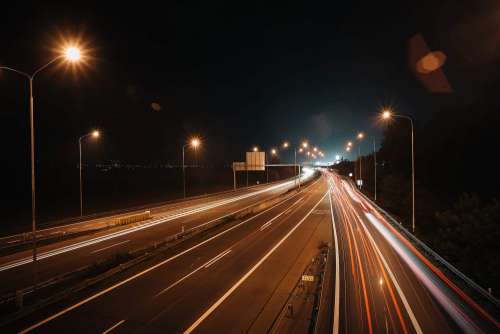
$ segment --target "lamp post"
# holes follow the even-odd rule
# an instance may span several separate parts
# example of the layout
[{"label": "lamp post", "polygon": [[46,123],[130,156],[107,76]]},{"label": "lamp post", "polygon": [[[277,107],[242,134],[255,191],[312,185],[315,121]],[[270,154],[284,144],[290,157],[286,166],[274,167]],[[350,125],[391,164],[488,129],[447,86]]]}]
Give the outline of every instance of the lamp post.
[{"label": "lamp post", "polygon": [[35,144],[34,121],[34,107],[33,86],[33,82],[38,73],[42,71],[52,64],[63,59],[73,63],[78,62],[81,58],[80,50],[76,47],[71,47],[65,48],[64,52],[36,70],[31,74],[12,68],[3,66],[0,66],[1,69],[13,72],[23,76],[28,79],[29,87],[29,108],[30,130],[30,151],[31,173],[31,197],[32,243],[33,278],[34,286],[36,290],[37,282],[37,243],[36,232],[37,228],[36,223],[36,185],[35,178],[36,174],[35,169]]},{"label": "lamp post", "polygon": [[183,198],[186,198],[186,186],[185,167],[185,148],[188,146],[190,146],[194,148],[195,150],[200,144],[200,140],[197,138],[192,138],[189,143],[182,146],[182,167],[183,187]]},{"label": "lamp post", "polygon": [[376,150],[376,143],[374,138],[373,141],[373,146],[374,164],[374,201],[377,201],[377,169]]},{"label": "lamp post", "polygon": [[[266,165],[266,182],[269,183],[269,162],[267,167]],[[270,151],[272,156],[276,156],[277,154],[277,150],[274,148],[273,147]]]},{"label": "lamp post", "polygon": [[82,140],[88,137],[96,138],[96,139],[100,136],[100,132],[96,130],[92,131],[92,132],[87,134],[80,137],[79,138],[78,142],[79,148],[79,171],[80,191],[80,216],[83,216],[83,192],[82,171]]},{"label": "lamp post", "polygon": [[[358,144],[358,151],[359,169],[359,178],[361,181],[359,185],[359,188],[363,187],[362,186],[362,159],[360,151],[360,144]],[[359,141],[363,140],[364,136],[364,134],[365,133],[362,132],[358,133],[357,138]]]},{"label": "lamp post", "polygon": [[414,129],[413,118],[407,115],[395,114],[389,110],[383,110],[381,115],[382,119],[387,120],[393,117],[402,118],[410,121],[411,129],[411,163],[412,167],[411,171],[412,177],[412,228],[413,234],[415,231],[415,173],[414,162],[415,158],[414,153]]}]

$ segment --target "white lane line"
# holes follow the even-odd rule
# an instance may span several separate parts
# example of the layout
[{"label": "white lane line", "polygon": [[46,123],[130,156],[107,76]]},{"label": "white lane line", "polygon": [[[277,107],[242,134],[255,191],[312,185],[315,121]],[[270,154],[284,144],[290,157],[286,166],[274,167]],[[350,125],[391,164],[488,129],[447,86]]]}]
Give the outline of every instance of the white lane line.
[{"label": "white lane line", "polygon": [[[200,270],[204,268],[207,268],[231,251],[231,249],[227,249],[229,250],[224,251],[200,266],[193,271],[188,274],[172,284],[166,288],[155,295],[154,298],[166,292],[183,281],[191,276]],[[262,226],[270,226],[270,225],[275,219],[279,217],[285,212],[287,212],[292,209],[295,205],[303,200],[303,196],[302,198],[300,198],[295,202],[287,209],[280,213],[276,216],[272,218],[266,223]],[[260,229],[262,232],[262,227]]]},{"label": "white lane line", "polygon": [[110,332],[125,322],[125,320],[122,320],[120,321],[108,329],[103,332],[102,333],[102,334],[106,334]]},{"label": "white lane line", "polygon": [[339,250],[335,219],[334,219],[332,202],[331,198],[332,196],[331,191],[333,187],[331,187],[329,191],[329,197],[331,214],[332,226],[334,236],[335,248],[335,254],[336,258],[335,259],[336,263],[335,276],[335,290],[334,311],[333,334],[339,334],[339,298],[340,282],[339,277],[340,279],[339,268]]},{"label": "white lane line", "polygon": [[295,202],[287,209],[271,219],[260,227],[260,231],[262,231],[271,225],[273,222],[275,220],[284,214],[285,214],[290,211],[293,207],[304,199],[305,198],[300,198]]},{"label": "white lane line", "polygon": [[231,250],[229,249],[210,261],[204,265],[204,268],[208,268],[213,264],[218,261],[223,257],[231,252]]},{"label": "white lane line", "polygon": [[[221,232],[208,239],[197,244],[167,259],[128,278],[85,299],[71,306],[66,308],[51,316],[35,324],[20,332],[21,333],[27,333],[69,312],[111,291],[137,278],[142,276],[151,271],[170,262],[179,257],[209,242],[254,219],[280,205],[289,200],[278,203],[263,211]],[[296,193],[289,198],[291,199],[302,193]]]},{"label": "white lane line", "polygon": [[380,257],[385,268],[389,274],[391,280],[396,288],[408,314],[412,322],[413,326],[415,330],[418,334],[422,334],[423,332],[408,302],[406,297],[403,292],[395,276],[391,270],[388,264],[383,255],[369,231],[360,217],[358,216],[359,221],[360,221],[362,226],[370,240],[375,249]]},{"label": "white lane line", "polygon": [[[227,204],[228,204],[269,191],[292,184],[293,180],[288,182],[265,189],[254,192],[225,200],[220,201],[207,205],[203,207],[172,215],[137,226],[132,227],[128,229],[108,234],[59,248],[38,254],[37,260],[40,260],[78,249],[135,232],[161,224],[196,213],[201,212]],[[33,262],[32,256],[24,258],[0,266],[0,272]],[[198,227],[203,226],[215,220],[217,220],[246,209],[244,208],[217,218],[211,221],[195,226]],[[252,206],[256,203],[246,207],[247,208]]]},{"label": "white lane line", "polygon": [[242,277],[221,297],[207,310],[188,328],[184,332],[184,334],[188,334],[192,332],[220,305],[261,265],[283,242],[287,240],[290,235],[303,223],[323,200],[328,193],[327,191],[325,194],[303,218],[270,250]]},{"label": "white lane line", "polygon": [[113,244],[109,246],[92,251],[90,254],[98,253],[99,252],[113,247],[116,246],[126,243],[130,242],[132,240],[127,240],[117,243]]},{"label": "white lane line", "polygon": [[227,254],[232,250],[229,249],[225,251],[224,251],[208,261],[203,264],[191,272],[181,278],[156,294],[153,298],[155,298],[168,291],[186,279],[193,275],[197,272],[204,268],[207,268],[213,263]]}]

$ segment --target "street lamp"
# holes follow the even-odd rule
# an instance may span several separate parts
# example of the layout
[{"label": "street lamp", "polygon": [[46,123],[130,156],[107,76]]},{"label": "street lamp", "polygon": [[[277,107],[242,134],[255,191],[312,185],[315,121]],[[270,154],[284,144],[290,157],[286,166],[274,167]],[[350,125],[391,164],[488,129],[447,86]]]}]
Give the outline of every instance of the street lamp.
[{"label": "street lamp", "polygon": [[74,46],[69,46],[62,53],[54,58],[44,65],[40,67],[31,74],[13,68],[2,66],[0,66],[0,69],[11,71],[23,76],[28,79],[29,87],[29,108],[30,130],[30,151],[31,173],[31,197],[32,233],[32,240],[33,248],[32,252],[33,266],[33,277],[35,290],[37,283],[37,250],[36,227],[36,197],[35,166],[35,145],[34,122],[34,109],[33,86],[33,82],[38,73],[39,73],[52,64],[60,60],[65,60],[72,63],[75,63],[81,60],[81,53],[78,47]]},{"label": "street lamp", "polygon": [[[308,146],[308,143],[304,141],[299,147],[295,147],[294,150],[294,168],[295,182],[296,185],[297,181],[297,177],[298,179],[298,186],[300,190],[300,165],[297,173],[297,150],[299,153],[303,153],[304,149],[304,148]],[[288,148],[290,144],[288,144],[290,143],[286,141],[282,144],[284,148]]]},{"label": "street lamp", "polygon": [[195,137],[191,139],[188,143],[182,146],[182,167],[183,187],[183,198],[186,198],[186,188],[185,167],[185,147],[190,146],[196,150],[200,145],[201,143],[200,139],[199,139]]},{"label": "street lamp", "polygon": [[[352,148],[352,142],[348,142],[348,144],[345,149],[346,152],[350,152]],[[353,167],[354,172],[354,176],[355,182],[357,182],[356,179],[357,181],[356,174],[356,162],[354,162],[354,169]],[[352,176],[352,173],[350,173],[350,176]]]},{"label": "street lamp", "polygon": [[92,132],[79,137],[78,141],[79,149],[79,170],[80,190],[80,216],[83,216],[83,191],[82,172],[82,140],[88,137],[91,137],[96,139],[99,138],[100,134],[101,133],[97,130],[92,131]]},{"label": "street lamp", "polygon": [[415,158],[414,151],[414,126],[412,117],[406,115],[396,114],[386,108],[381,114],[381,118],[384,120],[388,120],[392,118],[403,118],[410,121],[411,129],[411,154],[412,158],[411,159],[412,169],[411,174],[412,172],[412,228],[413,234],[415,231],[415,173],[414,162]]},{"label": "street lamp", "polygon": [[[358,146],[358,151],[359,169],[359,178],[361,181],[361,183],[359,185],[360,189],[362,186],[362,159],[360,151],[360,143]],[[362,132],[360,132],[357,134],[357,138],[359,141],[363,140],[364,136],[364,133]]]}]

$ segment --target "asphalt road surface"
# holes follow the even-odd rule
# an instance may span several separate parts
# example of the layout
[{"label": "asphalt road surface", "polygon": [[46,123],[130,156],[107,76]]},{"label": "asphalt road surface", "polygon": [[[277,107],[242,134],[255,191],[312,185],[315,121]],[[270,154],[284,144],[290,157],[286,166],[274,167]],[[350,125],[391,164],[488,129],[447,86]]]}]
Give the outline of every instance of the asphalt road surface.
[{"label": "asphalt road surface", "polygon": [[[123,253],[166,238],[179,232],[200,226],[240,211],[248,207],[286,192],[294,186],[294,181],[286,181],[237,191],[233,193],[225,193],[178,204],[152,209],[153,218],[143,222],[130,224],[67,240],[53,243],[39,247],[37,264],[38,282],[42,282],[56,276],[108,258],[118,253]],[[32,285],[33,279],[32,250],[27,250],[0,257],[0,295]],[[103,218],[93,224],[102,224]],[[64,227],[70,229],[72,225]]]},{"label": "asphalt road surface", "polygon": [[331,322],[326,333],[499,333],[500,327],[497,319],[488,313],[451,282],[405,239],[376,209],[370,202],[360,195],[352,184],[331,172],[323,171],[323,176],[303,192],[297,193],[287,199],[208,238],[187,246],[175,254],[156,262],[142,265],[116,279],[111,283],[34,314],[11,325],[6,331],[53,333],[67,332],[82,333],[126,333],[133,332],[156,333],[220,333],[263,333],[271,330],[298,278],[321,244],[330,243],[333,264],[331,273],[334,277],[331,308]]},{"label": "asphalt road surface", "polygon": [[336,269],[336,288],[333,333],[455,333],[459,332],[476,333],[488,332],[497,334],[500,329],[498,321],[489,315],[444,277],[440,277],[441,272],[423,257],[405,238],[401,236],[369,202],[357,192],[354,186],[333,173],[328,172],[333,216],[334,236],[337,245],[338,265]]},{"label": "asphalt road surface", "polygon": [[295,194],[285,201],[270,207],[264,211],[188,248],[177,254],[151,266],[144,267],[110,286],[94,292],[77,301],[25,319],[7,330],[57,333],[70,331],[74,333],[131,332],[161,332],[168,333],[200,331],[205,332],[265,332],[274,320],[305,265],[316,254],[320,243],[331,239],[331,228],[326,183],[323,178],[310,186],[307,191]]}]

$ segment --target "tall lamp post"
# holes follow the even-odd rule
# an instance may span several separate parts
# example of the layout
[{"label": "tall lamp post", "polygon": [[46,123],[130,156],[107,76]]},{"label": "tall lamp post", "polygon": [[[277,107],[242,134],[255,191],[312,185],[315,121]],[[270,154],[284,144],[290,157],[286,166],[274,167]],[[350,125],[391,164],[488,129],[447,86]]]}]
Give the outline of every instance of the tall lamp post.
[{"label": "tall lamp post", "polygon": [[[360,144],[358,144],[358,151],[359,169],[359,178],[361,181],[359,185],[360,189],[362,186],[362,179],[363,181],[362,172],[362,159],[360,151]],[[363,132],[359,132],[357,135],[357,137],[358,141],[359,141],[363,140],[364,136],[364,134]]]},{"label": "tall lamp post", "polygon": [[100,132],[96,130],[92,131],[92,132],[79,137],[78,143],[79,147],[79,171],[80,191],[80,216],[83,216],[83,184],[82,179],[83,181],[82,174],[82,140],[86,138],[91,137],[96,139],[100,136]]},{"label": "tall lamp post", "polygon": [[[266,165],[266,183],[269,183],[269,163],[267,167]],[[270,152],[272,156],[276,156],[277,154],[277,150],[274,148],[273,147],[270,151]]]},{"label": "tall lamp post", "polygon": [[412,168],[411,172],[412,176],[412,228],[413,234],[415,231],[415,173],[414,162],[415,158],[414,153],[414,129],[413,118],[407,115],[395,114],[389,110],[383,110],[381,115],[382,119],[387,120],[391,118],[403,118],[410,121],[411,129],[411,162]]},{"label": "tall lamp post", "polygon": [[35,174],[36,176],[35,167],[35,145],[34,122],[34,107],[33,86],[33,82],[38,73],[39,73],[54,63],[60,60],[64,60],[75,63],[82,59],[80,51],[77,47],[72,46],[65,49],[62,54],[56,57],[30,74],[10,67],[0,66],[1,69],[13,72],[23,76],[28,79],[29,87],[29,108],[30,130],[30,151],[31,173],[31,199],[32,233],[32,250],[33,272],[33,278],[34,286],[36,289],[37,283],[37,261],[36,214],[36,191]]},{"label": "tall lamp post", "polygon": [[[348,141],[346,146],[345,150],[348,154],[351,151],[353,143],[351,142],[353,141]],[[356,175],[356,162],[354,162],[354,169],[353,167],[354,175],[354,179],[357,180]]]},{"label": "tall lamp post", "polygon": [[[300,190],[300,165],[297,172],[297,152],[302,153],[304,152],[304,149],[308,147],[308,142],[304,141],[298,146],[300,147],[294,147],[294,179],[295,179],[294,183],[296,186],[297,182],[297,178],[298,180],[298,186]],[[285,141],[283,144],[283,148],[286,149],[290,146],[289,142]]]},{"label": "tall lamp post", "polygon": [[189,143],[182,146],[182,167],[183,187],[183,198],[186,198],[186,186],[185,167],[185,148],[188,146],[190,146],[194,148],[195,150],[200,144],[200,140],[197,138],[192,138]]}]

